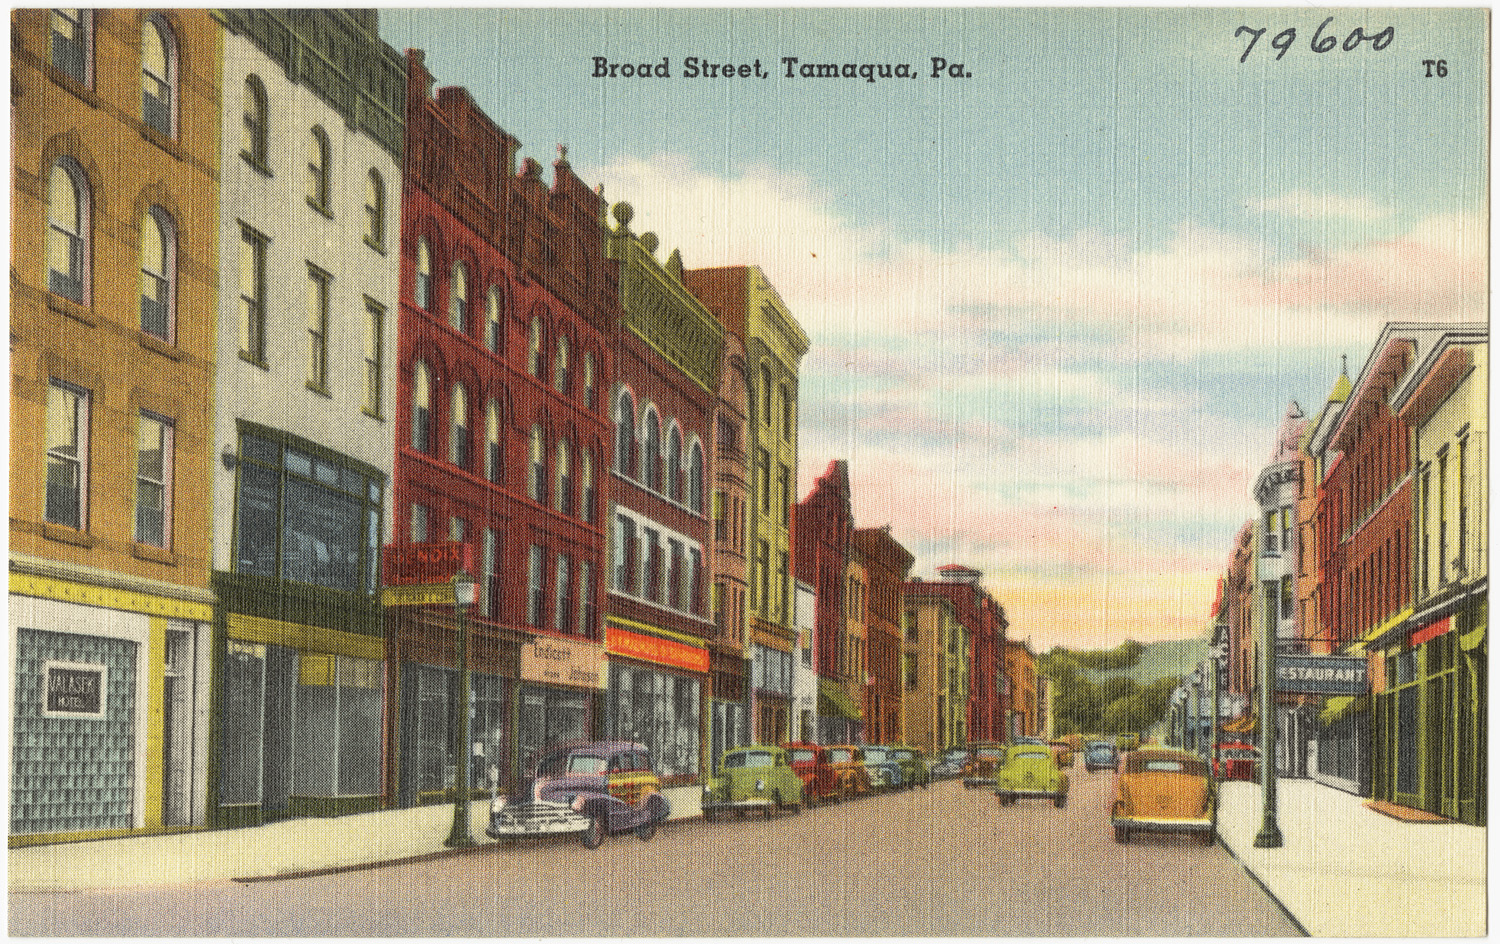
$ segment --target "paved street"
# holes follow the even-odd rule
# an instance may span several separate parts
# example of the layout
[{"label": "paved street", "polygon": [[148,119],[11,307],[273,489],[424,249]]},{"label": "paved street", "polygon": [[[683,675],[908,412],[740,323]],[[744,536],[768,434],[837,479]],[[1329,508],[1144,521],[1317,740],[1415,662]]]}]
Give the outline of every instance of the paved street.
[{"label": "paved street", "polygon": [[9,934],[16,936],[770,936],[1289,936],[1298,931],[1224,850],[1173,837],[1141,838],[1124,847],[1113,843],[1104,809],[1110,775],[1075,771],[1072,797],[1063,811],[1038,801],[1000,809],[988,791],[966,791],[958,782],[775,818],[673,823],[646,844],[631,836],[614,836],[592,853],[571,840],[535,841],[426,862],[303,879],[246,884],[222,883],[129,891],[10,895]]}]

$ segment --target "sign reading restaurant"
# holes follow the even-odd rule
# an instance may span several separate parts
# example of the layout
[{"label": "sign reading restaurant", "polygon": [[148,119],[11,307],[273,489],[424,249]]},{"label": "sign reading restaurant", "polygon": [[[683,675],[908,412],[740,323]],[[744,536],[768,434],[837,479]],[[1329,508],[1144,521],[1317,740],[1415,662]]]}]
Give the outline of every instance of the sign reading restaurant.
[{"label": "sign reading restaurant", "polygon": [[1369,687],[1368,668],[1365,658],[1358,657],[1278,655],[1276,661],[1278,692],[1332,695],[1360,695],[1366,693]]}]

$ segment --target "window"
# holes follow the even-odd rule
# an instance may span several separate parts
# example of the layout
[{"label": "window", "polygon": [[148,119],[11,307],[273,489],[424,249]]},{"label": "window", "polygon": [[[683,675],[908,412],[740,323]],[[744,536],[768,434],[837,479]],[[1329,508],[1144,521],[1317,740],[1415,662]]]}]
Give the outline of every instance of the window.
[{"label": "window", "polygon": [[1456,487],[1457,491],[1457,549],[1455,561],[1456,579],[1462,580],[1469,576],[1467,571],[1468,537],[1468,492],[1467,488],[1468,456],[1468,437],[1466,433],[1458,440],[1457,447]]},{"label": "window", "polygon": [[320,797],[339,796],[365,796],[378,793],[381,787],[380,746],[384,691],[383,663],[342,655],[302,652],[296,654],[295,716],[291,766],[292,789],[299,795]]},{"label": "window", "polygon": [[468,524],[466,520],[457,515],[450,517],[449,541],[462,543],[467,540],[468,530]]},{"label": "window", "polygon": [[690,452],[689,474],[688,481],[688,505],[696,513],[702,515],[705,509],[704,455],[701,444],[696,441],[692,445]]},{"label": "window", "polygon": [[1447,503],[1448,489],[1448,450],[1446,444],[1437,454],[1437,492],[1436,496],[1437,516],[1437,554],[1438,582],[1439,586],[1446,585],[1449,581],[1448,532],[1448,521],[1449,511]]},{"label": "window", "polygon": [[467,333],[469,321],[468,312],[467,270],[463,262],[457,262],[453,265],[449,289],[449,327],[460,333]]},{"label": "window", "polygon": [[365,364],[365,391],[364,410],[373,416],[381,418],[383,407],[383,331],[385,311],[381,305],[367,298],[366,309],[364,354]]},{"label": "window", "polygon": [[46,462],[46,521],[80,530],[86,527],[87,518],[88,444],[91,393],[86,390],[53,378],[48,389],[45,438]]},{"label": "window", "polygon": [[770,459],[767,450],[759,447],[756,451],[756,487],[759,493],[760,511],[769,516],[771,499],[770,474]]},{"label": "window", "polygon": [[386,189],[382,175],[374,168],[367,173],[365,197],[366,240],[374,248],[383,249],[385,242]]},{"label": "window", "polygon": [[502,334],[500,292],[499,287],[491,287],[486,298],[486,326],[485,343],[487,348],[493,352],[500,352]]},{"label": "window", "polygon": [[559,633],[570,633],[573,626],[573,589],[571,579],[572,562],[568,555],[559,553],[556,558],[555,597],[553,620],[553,629]]},{"label": "window", "polygon": [[682,437],[680,429],[673,423],[669,434],[667,460],[665,471],[666,483],[666,493],[670,499],[681,502],[682,498],[682,483],[681,476],[682,454]]},{"label": "window", "polygon": [[596,618],[594,603],[592,565],[590,561],[585,560],[580,562],[579,593],[582,598],[582,604],[579,608],[579,615],[577,629],[578,635],[585,638],[593,638]]},{"label": "window", "polygon": [[771,374],[768,367],[762,365],[761,373],[762,425],[769,431],[772,421],[772,387]]},{"label": "window", "polygon": [[544,504],[546,500],[545,447],[545,437],[540,425],[533,425],[530,435],[530,444],[528,486],[528,496],[534,501]]},{"label": "window", "polygon": [[173,111],[175,102],[176,68],[175,40],[164,19],[158,15],[151,15],[143,22],[141,50],[142,61],[143,121],[149,127],[168,138],[173,136]]},{"label": "window", "polygon": [[683,590],[684,546],[680,540],[669,537],[665,579],[666,589],[666,603],[673,608],[682,609],[684,600]]},{"label": "window", "polygon": [[595,372],[594,356],[592,351],[586,351],[582,360],[583,390],[583,400],[585,408],[590,410],[594,409],[596,401]]},{"label": "window", "polygon": [[91,11],[83,9],[61,9],[52,11],[50,16],[51,30],[50,65],[80,84],[90,85],[92,64]]},{"label": "window", "polygon": [[1281,510],[1280,524],[1281,530],[1281,547],[1284,554],[1291,555],[1294,549],[1293,540],[1293,530],[1294,522],[1293,509],[1289,506],[1284,506]]},{"label": "window", "polygon": [[[380,521],[385,483],[381,472],[298,439],[241,431],[235,521],[235,569],[242,574],[283,579],[343,591],[374,595],[379,584]],[[426,540],[427,514],[413,507],[413,540]]]},{"label": "window", "polygon": [[69,158],[62,158],[54,165],[49,175],[48,210],[49,226],[47,244],[48,285],[51,293],[80,304],[86,300],[85,280],[89,224],[88,211],[90,196],[87,180],[79,166]]},{"label": "window", "polygon": [[175,231],[170,218],[160,207],[152,207],[142,219],[140,238],[141,299],[140,306],[141,330],[168,343],[173,340],[173,303],[175,283]]},{"label": "window", "polygon": [[762,616],[769,616],[769,543],[764,540],[757,540],[756,555],[754,562],[755,571],[753,587],[756,591],[757,600],[755,606]]},{"label": "window", "polygon": [[559,438],[556,446],[554,510],[562,514],[571,516],[573,512],[572,466],[572,453],[570,443],[564,438]]},{"label": "window", "polygon": [[782,526],[789,526],[790,520],[791,494],[790,469],[784,464],[778,464],[778,481],[780,516]]},{"label": "window", "polygon": [[528,624],[539,628],[542,624],[545,601],[545,562],[544,549],[539,545],[531,545],[529,557],[528,580]]},{"label": "window", "polygon": [[782,421],[782,427],[781,431],[783,440],[788,442],[792,439],[795,426],[793,401],[788,387],[784,384],[780,386]]},{"label": "window", "polygon": [[415,302],[417,307],[425,311],[430,311],[432,300],[432,261],[430,248],[425,238],[418,241],[415,280]]},{"label": "window", "polygon": [[642,596],[653,601],[660,602],[662,597],[662,577],[663,563],[659,532],[651,528],[643,528],[643,550],[644,566]]},{"label": "window", "polygon": [[567,335],[559,335],[554,359],[553,380],[553,386],[556,391],[563,394],[568,392],[570,357],[570,343]]},{"label": "window", "polygon": [[1293,579],[1290,575],[1285,575],[1280,578],[1280,615],[1283,620],[1291,619],[1293,613],[1295,599]]},{"label": "window", "polygon": [[529,327],[527,368],[529,375],[540,379],[542,375],[542,329],[541,322],[538,316],[533,314]]},{"label": "window", "polygon": [[329,274],[309,264],[308,269],[307,300],[308,363],[307,387],[322,392],[328,392],[328,334]]},{"label": "window", "polygon": [[498,402],[492,399],[488,403],[486,411],[486,449],[484,459],[484,475],[487,481],[498,483],[502,482],[503,468],[503,454],[501,445],[500,422],[500,411]]},{"label": "window", "polygon": [[449,429],[449,462],[458,467],[467,469],[469,465],[469,430],[467,414],[468,399],[465,387],[460,383],[455,383],[450,394]]},{"label": "window", "polygon": [[617,515],[616,522],[614,550],[615,558],[614,589],[622,592],[634,594],[637,586],[636,573],[636,528],[634,520],[624,515]]},{"label": "window", "polygon": [[411,431],[411,446],[419,453],[427,454],[430,450],[431,430],[431,384],[430,371],[425,361],[417,360],[413,366],[413,379]]},{"label": "window", "polygon": [[240,291],[240,308],[237,326],[242,357],[261,366],[266,365],[265,352],[265,281],[266,237],[242,224],[241,235],[239,283]]},{"label": "window", "polygon": [[429,528],[430,512],[426,505],[419,504],[413,504],[411,510],[411,543],[426,543],[429,539]]},{"label": "window", "polygon": [[136,462],[136,504],[134,541],[160,548],[169,547],[170,526],[173,426],[169,420],[143,411],[139,417]]},{"label": "window", "polygon": [[703,576],[702,559],[702,551],[695,547],[689,549],[687,572],[684,581],[685,607],[691,612],[697,614],[702,612],[702,580]]},{"label": "window", "polygon": [[251,75],[246,79],[242,109],[242,158],[258,168],[265,169],[268,157],[268,106],[265,88],[257,76]]},{"label": "window", "polygon": [[498,613],[502,585],[498,578],[496,562],[498,553],[499,537],[495,529],[487,528],[484,533],[481,556],[478,606],[480,614],[492,618],[497,617]]},{"label": "window", "polygon": [[635,413],[633,400],[628,392],[622,392],[618,401],[616,419],[616,471],[623,475],[632,475],[633,467]]},{"label": "window", "polygon": [[308,203],[322,213],[327,214],[329,210],[330,170],[330,149],[328,136],[321,126],[314,126],[309,133],[308,148],[307,177],[306,182]]},{"label": "window", "polygon": [[593,523],[595,516],[595,510],[594,456],[592,448],[584,448],[580,455],[580,507],[579,516],[586,522]]},{"label": "window", "polygon": [[661,437],[660,420],[654,409],[648,409],[646,417],[645,431],[641,461],[641,481],[646,487],[657,491],[661,489],[660,477],[661,471]]}]

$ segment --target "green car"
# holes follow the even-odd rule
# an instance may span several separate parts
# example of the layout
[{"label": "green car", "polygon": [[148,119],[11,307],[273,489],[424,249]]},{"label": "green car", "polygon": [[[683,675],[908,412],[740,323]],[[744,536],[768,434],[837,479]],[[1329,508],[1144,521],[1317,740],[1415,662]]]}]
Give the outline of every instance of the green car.
[{"label": "green car", "polygon": [[930,768],[921,753],[915,748],[903,745],[894,745],[889,748],[889,756],[901,766],[903,787],[911,789],[919,785],[925,789],[929,786],[931,778]]},{"label": "green car", "polygon": [[752,745],[733,749],[723,754],[717,775],[709,778],[703,787],[702,808],[705,819],[711,820],[726,812],[736,811],[742,814],[748,810],[759,809],[768,818],[784,807],[800,812],[803,806],[803,780],[791,765],[788,753],[778,746]]},{"label": "green car", "polygon": [[1036,798],[1051,799],[1056,807],[1061,808],[1066,804],[1069,782],[1068,775],[1058,768],[1051,747],[1045,744],[1022,743],[1007,746],[997,769],[995,792],[1001,806],[1012,805],[1017,799]]}]

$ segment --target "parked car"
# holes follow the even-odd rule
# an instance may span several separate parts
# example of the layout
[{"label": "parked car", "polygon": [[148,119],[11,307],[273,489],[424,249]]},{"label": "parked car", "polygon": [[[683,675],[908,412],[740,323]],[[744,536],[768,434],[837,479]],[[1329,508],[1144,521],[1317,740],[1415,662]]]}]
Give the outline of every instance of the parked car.
[{"label": "parked car", "polygon": [[804,798],[810,804],[840,799],[836,774],[830,763],[827,749],[815,744],[804,742],[793,742],[780,745],[788,754],[791,765],[802,779]]},{"label": "parked car", "polygon": [[703,787],[702,808],[705,818],[713,819],[723,812],[760,809],[768,819],[780,809],[787,808],[800,811],[803,805],[803,781],[791,764],[787,752],[777,745],[751,745],[733,749],[723,754],[717,775],[709,778]]},{"label": "parked car", "polygon": [[837,784],[838,796],[842,799],[850,799],[867,794],[872,789],[869,773],[865,765],[864,749],[856,745],[840,744],[827,746],[829,764],[833,768]]},{"label": "parked car", "polygon": [[950,748],[943,751],[931,767],[931,774],[934,779],[948,779],[962,775],[965,761],[968,757],[968,751],[962,748]]},{"label": "parked car", "polygon": [[996,772],[995,792],[1001,806],[1013,805],[1017,799],[1049,798],[1057,808],[1065,807],[1069,786],[1069,776],[1058,768],[1050,745],[1026,743],[1009,746]]},{"label": "parked car", "polygon": [[1092,742],[1085,748],[1084,757],[1086,770],[1090,773],[1103,769],[1118,770],[1119,754],[1113,745],[1107,742]]},{"label": "parked car", "polygon": [[894,745],[889,748],[889,756],[901,766],[904,787],[911,789],[919,785],[925,789],[930,785],[931,773],[925,758],[916,748],[904,745]]},{"label": "parked car", "polygon": [[1259,750],[1256,746],[1238,741],[1221,742],[1217,745],[1213,768],[1215,778],[1220,781],[1231,780],[1258,781]]},{"label": "parked car", "polygon": [[893,790],[901,788],[904,784],[904,776],[901,764],[892,756],[890,747],[882,745],[865,745],[864,750],[865,766],[869,776],[871,787],[877,790]]},{"label": "parked car", "polygon": [[1126,843],[1134,832],[1172,832],[1197,834],[1206,845],[1215,842],[1217,795],[1207,764],[1200,758],[1185,751],[1169,748],[1151,747],[1133,751],[1126,755],[1115,782],[1114,794],[1110,809],[1115,842]]},{"label": "parked car", "polygon": [[1004,745],[998,742],[978,742],[969,746],[967,760],[964,766],[964,787],[970,789],[995,785],[994,772],[1004,753]]},{"label": "parked car", "polygon": [[1075,763],[1075,756],[1073,746],[1066,740],[1057,740],[1050,742],[1058,768],[1072,768]]},{"label": "parked car", "polygon": [[607,834],[633,830],[640,839],[648,841],[670,813],[670,805],[661,792],[661,783],[652,766],[649,749],[643,744],[631,742],[585,742],[559,746],[541,755],[530,777],[521,778],[511,792],[492,801],[486,836],[499,840],[563,833],[581,833],[584,846],[597,849]]}]

